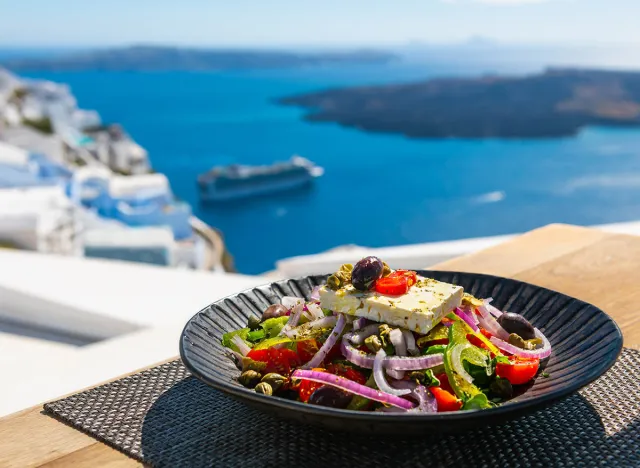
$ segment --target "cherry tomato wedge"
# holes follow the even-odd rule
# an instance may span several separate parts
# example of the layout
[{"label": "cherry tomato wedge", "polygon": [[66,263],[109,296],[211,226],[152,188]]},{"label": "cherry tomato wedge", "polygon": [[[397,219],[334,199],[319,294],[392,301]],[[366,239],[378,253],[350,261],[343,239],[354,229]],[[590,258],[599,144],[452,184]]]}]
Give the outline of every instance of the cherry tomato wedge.
[{"label": "cherry tomato wedge", "polygon": [[[361,372],[349,366],[341,364],[329,364],[326,369],[318,368],[314,368],[313,370],[325,371],[337,375],[341,376],[358,383],[364,385],[367,379]],[[299,384],[295,388],[298,392],[300,400],[304,402],[307,402],[312,393],[324,384],[305,380],[301,380]]]},{"label": "cherry tomato wedge", "polygon": [[507,379],[513,385],[519,385],[527,383],[534,378],[539,368],[539,359],[531,358],[519,358],[511,355],[509,363],[496,363],[496,372],[497,376]]},{"label": "cherry tomato wedge", "polygon": [[405,270],[396,270],[387,276],[377,280],[375,284],[375,290],[381,294],[392,295],[399,295],[406,294],[411,286],[417,283],[417,275],[415,271]]},{"label": "cherry tomato wedge", "polygon": [[440,373],[442,374],[435,375],[436,379],[438,380],[440,384],[439,387],[453,394],[454,392],[449,382],[448,377],[446,373]]},{"label": "cherry tomato wedge", "polygon": [[356,382],[362,385],[366,383],[367,377],[359,371],[348,365],[345,365],[341,363],[337,363],[335,364],[329,364],[327,367],[327,372],[335,374]]},{"label": "cherry tomato wedge", "polygon": [[388,276],[393,278],[398,277],[402,277],[407,278],[409,288],[410,287],[417,283],[417,274],[415,271],[407,270],[397,270],[388,275]]},{"label": "cherry tomato wedge", "polygon": [[490,332],[485,329],[480,327],[479,329],[482,334],[483,335],[488,339],[489,339],[493,336]]},{"label": "cherry tomato wedge", "polygon": [[409,283],[407,278],[403,277],[391,277],[389,276],[378,279],[375,284],[375,289],[378,293],[388,295],[399,295],[406,294],[409,289]]},{"label": "cherry tomato wedge", "polygon": [[460,410],[463,404],[453,393],[448,391],[441,387],[437,387],[429,387],[429,389],[434,396],[436,400],[437,404],[437,412],[444,412],[455,411]]},{"label": "cherry tomato wedge", "polygon": [[318,342],[314,339],[297,342],[296,351],[301,363],[305,363],[311,360],[314,355],[316,354],[319,348]]},{"label": "cherry tomato wedge", "polygon": [[291,368],[301,365],[298,355],[294,351],[284,348],[280,349],[272,348],[258,350],[252,349],[246,356],[256,361],[265,362],[267,365],[265,370],[267,373],[272,372],[276,372],[286,376],[291,372]]},{"label": "cherry tomato wedge", "polygon": [[[305,380],[300,380],[298,385],[294,389],[298,391],[299,397],[302,402],[307,402],[312,393],[317,389],[323,385],[322,383]],[[319,368],[314,368],[313,370],[325,371],[325,369]]]}]

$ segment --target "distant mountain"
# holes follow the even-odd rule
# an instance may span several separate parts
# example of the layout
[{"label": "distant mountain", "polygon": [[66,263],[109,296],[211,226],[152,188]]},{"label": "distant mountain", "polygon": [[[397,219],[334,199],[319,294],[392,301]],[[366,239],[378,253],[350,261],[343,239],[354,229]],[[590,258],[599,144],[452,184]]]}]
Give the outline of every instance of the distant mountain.
[{"label": "distant mountain", "polygon": [[507,138],[556,137],[573,135],[586,125],[613,125],[640,126],[640,72],[629,72],[574,69],[550,69],[543,73],[520,77],[486,76],[473,79],[436,79],[417,83],[338,89],[284,98],[278,101],[283,104],[301,106],[311,109],[305,118],[310,121],[330,121],[372,132],[400,133],[412,137],[467,137],[472,138],[503,137]]},{"label": "distant mountain", "polygon": [[90,70],[144,71],[161,70],[211,70],[273,68],[282,68],[341,63],[381,63],[396,59],[396,55],[388,52],[372,50],[361,50],[346,52],[324,52],[310,53],[283,51],[233,50],[187,48],[156,46],[133,46],[129,47],[97,50],[59,55],[51,58],[35,57],[5,60],[3,65],[15,71],[37,70],[42,71]]}]

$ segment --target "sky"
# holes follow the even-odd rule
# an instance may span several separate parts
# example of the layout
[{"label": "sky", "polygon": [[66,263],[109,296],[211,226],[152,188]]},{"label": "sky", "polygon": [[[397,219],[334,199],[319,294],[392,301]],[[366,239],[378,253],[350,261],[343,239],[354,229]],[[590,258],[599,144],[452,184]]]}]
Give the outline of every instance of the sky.
[{"label": "sky", "polygon": [[401,44],[411,42],[453,43],[466,41],[471,37],[481,37],[509,43],[545,43],[580,44],[625,43],[640,44],[640,29],[637,25],[640,14],[640,0],[200,0],[0,0],[0,47],[63,46],[81,47],[138,43],[152,43],[227,47],[320,46],[355,46]]}]

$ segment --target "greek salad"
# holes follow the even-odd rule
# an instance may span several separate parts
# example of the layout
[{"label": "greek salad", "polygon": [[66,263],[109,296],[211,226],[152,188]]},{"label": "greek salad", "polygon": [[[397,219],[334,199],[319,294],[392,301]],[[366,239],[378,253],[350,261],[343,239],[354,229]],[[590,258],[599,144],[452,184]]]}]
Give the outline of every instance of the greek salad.
[{"label": "greek salad", "polygon": [[541,361],[550,356],[551,346],[547,338],[521,315],[499,310],[491,304],[491,298],[481,299],[466,293],[462,287],[423,277],[411,270],[393,270],[377,257],[365,257],[355,265],[345,264],[312,292],[310,299],[284,296],[279,304],[270,305],[260,317],[250,317],[246,327],[224,334],[221,341],[242,372],[237,381],[256,392],[327,407],[365,411],[430,413],[491,408],[513,397],[518,388],[533,381],[539,373]]}]

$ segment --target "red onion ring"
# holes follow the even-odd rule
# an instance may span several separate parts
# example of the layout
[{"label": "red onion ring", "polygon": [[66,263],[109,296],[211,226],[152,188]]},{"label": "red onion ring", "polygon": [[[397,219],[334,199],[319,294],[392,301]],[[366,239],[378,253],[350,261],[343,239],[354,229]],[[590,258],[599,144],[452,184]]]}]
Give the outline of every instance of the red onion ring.
[{"label": "red onion ring", "polygon": [[298,369],[292,373],[292,378],[297,379],[309,380],[332,386],[365,398],[407,410],[414,408],[414,405],[406,399],[374,389],[342,377],[325,372]]},{"label": "red onion ring", "polygon": [[[430,368],[444,363],[443,354],[433,354],[419,357],[401,357],[387,356],[384,361],[384,367],[389,369],[398,370],[418,370]],[[363,368],[372,369],[375,356],[356,349],[348,342],[352,334],[347,334],[343,338],[341,345],[341,350],[344,357],[351,362]]]},{"label": "red onion ring", "polygon": [[279,336],[283,335],[287,335],[291,330],[293,328],[297,326],[298,322],[303,311],[304,302],[300,302],[295,305],[291,311],[291,316],[290,314],[289,319],[285,325],[280,332]]},{"label": "red onion ring", "polygon": [[321,328],[334,327],[338,319],[338,316],[328,316],[320,319],[309,322],[300,326],[287,331],[285,331],[285,335],[290,338],[294,339],[306,333],[311,330]]},{"label": "red onion ring", "polygon": [[[396,328],[391,330],[389,334],[389,338],[394,348],[396,356],[407,356],[407,348],[405,339],[402,330]],[[387,368],[386,371],[389,376],[393,378],[398,380],[403,379],[405,374],[404,371],[401,371]]]},{"label": "red onion ring", "polygon": [[357,331],[350,334],[350,341],[354,344],[358,346],[362,345],[367,337],[374,335],[378,333],[379,329],[379,324],[375,324],[368,325],[361,329]]},{"label": "red onion ring", "polygon": [[551,355],[552,350],[551,345],[547,338],[536,328],[534,328],[535,336],[543,340],[543,348],[532,350],[526,350],[519,348],[496,337],[491,337],[490,341],[502,350],[520,357],[544,359]]},{"label": "red onion ring", "polygon": [[386,354],[384,350],[380,349],[376,354],[374,359],[373,368],[373,374],[375,382],[379,389],[384,392],[393,395],[400,396],[405,395],[411,393],[411,390],[405,389],[397,389],[390,386],[385,377],[384,372],[384,367],[383,367]]},{"label": "red onion ring", "polygon": [[474,332],[478,332],[479,330],[478,326],[476,324],[469,314],[461,309],[457,307],[454,311],[455,314],[465,322],[469,325],[469,326]]},{"label": "red onion ring", "polygon": [[346,324],[346,319],[343,314],[339,314],[336,325],[326,340],[315,355],[311,358],[312,359],[301,368],[304,369],[308,369],[318,367],[322,363],[329,352],[337,342],[339,337],[342,333]]},{"label": "red onion ring", "polygon": [[493,298],[488,298],[484,300],[483,301],[487,309],[493,316],[497,318],[501,316],[504,313],[489,303],[493,302]]},{"label": "red onion ring", "polygon": [[302,298],[291,296],[283,296],[281,299],[281,304],[286,307],[286,308],[291,309],[297,305],[300,304],[304,304],[304,299]]},{"label": "red onion ring", "polygon": [[428,412],[430,413],[437,412],[437,403],[435,398],[427,388],[420,384],[418,384],[414,381],[403,380],[401,381],[393,382],[393,387],[401,389],[408,389],[412,391],[412,393],[407,395],[408,398],[413,398],[419,403],[417,407],[408,412]]},{"label": "red onion ring", "polygon": [[408,354],[415,356],[419,355],[419,350],[417,346],[416,347],[416,342],[415,338],[413,334],[410,330],[404,329],[402,331],[405,341],[407,349]]},{"label": "red onion ring", "polygon": [[500,326],[500,325],[487,309],[486,305],[482,305],[477,309],[481,314],[479,318],[480,326],[488,331],[488,332],[502,340],[509,340],[509,333]]},{"label": "red onion ring", "polygon": [[251,349],[247,344],[240,336],[236,335],[235,335],[231,338],[231,342],[237,346],[238,350],[243,356],[247,356],[247,355],[251,350]]},{"label": "red onion ring", "polygon": [[369,321],[365,318],[364,317],[360,317],[353,321],[353,330],[359,330],[366,326]]},{"label": "red onion ring", "polygon": [[312,302],[307,304],[306,303],[305,307],[311,315],[314,321],[315,320],[322,319],[324,316],[324,312],[323,314],[322,310],[318,304]]},{"label": "red onion ring", "polygon": [[422,385],[418,385],[414,390],[412,396],[415,395],[418,401],[418,406],[414,409],[410,412],[420,412],[433,413],[437,412],[437,404],[436,400],[434,396],[426,387]]}]

